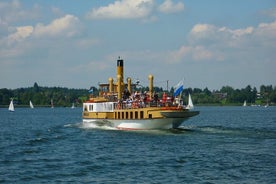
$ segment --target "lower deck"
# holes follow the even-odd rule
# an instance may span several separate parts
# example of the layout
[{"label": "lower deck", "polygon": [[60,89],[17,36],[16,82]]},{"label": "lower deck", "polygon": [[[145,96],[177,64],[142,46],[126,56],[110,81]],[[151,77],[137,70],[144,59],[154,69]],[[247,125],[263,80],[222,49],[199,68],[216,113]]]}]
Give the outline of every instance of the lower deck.
[{"label": "lower deck", "polygon": [[124,119],[135,119],[153,119],[164,118],[162,114],[160,112],[161,109],[159,108],[153,109],[155,108],[140,108],[136,109],[129,109],[119,110],[115,110],[112,112],[92,112],[84,111],[83,114],[83,118],[90,119],[119,119],[117,120]]}]

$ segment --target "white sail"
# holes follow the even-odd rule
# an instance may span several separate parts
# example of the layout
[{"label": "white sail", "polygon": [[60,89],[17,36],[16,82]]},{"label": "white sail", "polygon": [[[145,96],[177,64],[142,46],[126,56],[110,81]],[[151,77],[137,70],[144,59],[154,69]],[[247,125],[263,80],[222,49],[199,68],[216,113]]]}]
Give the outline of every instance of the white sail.
[{"label": "white sail", "polygon": [[51,98],[51,108],[54,108],[53,98],[52,100]]},{"label": "white sail", "polygon": [[30,104],[30,108],[34,108],[34,107],[31,101],[29,102]]},{"label": "white sail", "polygon": [[186,108],[187,109],[193,109],[194,107],[191,96],[189,93],[188,104]]},{"label": "white sail", "polygon": [[72,107],[70,108],[74,109],[75,107],[74,103],[72,103]]},{"label": "white sail", "polygon": [[247,106],[246,99],[243,104],[243,106]]},{"label": "white sail", "polygon": [[13,103],[13,100],[11,100],[8,110],[13,112],[14,111],[15,111]]}]

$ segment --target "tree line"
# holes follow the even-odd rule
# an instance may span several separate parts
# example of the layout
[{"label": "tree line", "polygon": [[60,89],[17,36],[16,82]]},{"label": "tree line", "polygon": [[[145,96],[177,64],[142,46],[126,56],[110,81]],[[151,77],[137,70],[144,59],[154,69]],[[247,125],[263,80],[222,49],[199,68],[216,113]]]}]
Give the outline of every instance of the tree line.
[{"label": "tree line", "polygon": [[[245,100],[249,104],[263,105],[268,103],[268,104],[272,105],[276,103],[276,86],[268,85],[264,85],[260,86],[259,92],[255,87],[249,85],[244,88],[240,89],[235,89],[229,86],[223,86],[220,90],[210,91],[207,87],[203,89],[197,88],[187,88],[183,90],[182,95],[184,102],[188,102],[187,101],[188,94],[191,94],[194,104],[206,105],[210,105],[214,104],[219,105],[241,105]],[[9,104],[11,99],[13,98],[16,105],[20,105],[24,106],[28,105],[30,100],[31,100],[34,105],[39,106],[50,106],[52,100],[55,106],[71,106],[73,102],[77,106],[81,106],[82,102],[87,101],[89,94],[88,89],[71,89],[63,87],[45,87],[39,86],[36,82],[32,87],[13,89],[8,89],[4,88],[0,89],[0,105],[5,106]],[[154,90],[159,96],[161,100],[162,95],[165,90],[159,87],[154,87]],[[149,91],[148,87],[139,86],[134,90],[141,91]],[[169,96],[173,94],[174,90],[172,87],[170,91],[166,91]],[[99,92],[96,87],[92,87],[93,91],[95,95]]]},{"label": "tree line", "polygon": [[249,85],[244,88],[240,89],[234,89],[233,87],[227,86],[223,86],[220,90],[212,91],[212,92],[206,88],[203,90],[195,88],[196,89],[191,89],[191,88],[184,90],[186,95],[189,94],[187,93],[193,94],[193,102],[199,104],[208,104],[229,105],[239,105],[244,103],[245,100],[248,104],[255,105],[267,105],[265,104],[274,105],[276,102],[276,86],[272,87],[272,85],[264,86],[266,85],[261,85],[259,91],[254,87],[252,87]]},{"label": "tree line", "polygon": [[17,105],[29,105],[29,101],[33,101],[31,102],[36,106],[50,106],[51,104],[51,100],[54,104],[54,106],[72,106],[72,103],[76,104],[74,105],[79,105],[82,101],[86,100],[87,93],[87,89],[71,89],[63,87],[42,87],[40,86],[36,83],[35,82],[33,87],[32,87],[13,89],[14,90],[4,88],[0,90],[0,105],[5,105],[9,104],[11,99],[13,99],[14,103]]}]

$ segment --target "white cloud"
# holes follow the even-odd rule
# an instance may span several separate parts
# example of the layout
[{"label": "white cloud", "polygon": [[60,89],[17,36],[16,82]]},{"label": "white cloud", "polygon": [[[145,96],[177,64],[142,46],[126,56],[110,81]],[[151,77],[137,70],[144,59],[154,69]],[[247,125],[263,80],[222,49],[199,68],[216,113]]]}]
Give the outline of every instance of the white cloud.
[{"label": "white cloud", "polygon": [[96,9],[92,9],[92,11],[87,14],[87,17],[93,19],[130,19],[143,18],[148,16],[151,12],[154,4],[153,0],[124,0],[120,1],[116,1],[112,4],[107,5],[109,6],[104,6]]},{"label": "white cloud", "polygon": [[186,45],[182,46],[177,50],[173,51],[169,51],[168,57],[169,55],[169,57],[166,62],[171,63],[180,63],[182,62],[194,60],[195,61],[200,61],[213,59],[218,60],[219,57],[214,54],[214,53],[203,46],[184,46]]},{"label": "white cloud", "polygon": [[34,20],[34,19],[39,17],[40,13],[40,6],[39,6],[36,4],[32,5],[34,6],[27,10],[22,9],[22,6],[19,0],[11,0],[13,1],[0,2],[0,13],[1,21],[8,23],[24,20]]},{"label": "white cloud", "polygon": [[253,36],[255,37],[250,39],[252,40],[248,40],[248,45],[250,45],[260,48],[264,52],[262,53],[266,53],[266,58],[271,57],[271,59],[270,60],[276,61],[276,51],[275,53],[276,47],[276,21],[269,23],[263,23],[259,24],[257,28],[254,29],[254,33]]},{"label": "white cloud", "polygon": [[274,7],[272,8],[261,12],[263,13],[263,14],[269,17],[276,18],[276,7]]},{"label": "white cloud", "polygon": [[239,40],[246,34],[250,34],[253,32],[253,28],[249,27],[244,29],[240,29],[232,30],[226,27],[217,27],[213,25],[207,24],[196,24],[192,29],[190,32],[188,39],[191,42],[189,43],[194,45],[201,44],[210,46],[213,45],[218,45],[222,44],[227,45],[232,45],[235,41]]},{"label": "white cloud", "polygon": [[206,32],[211,29],[213,29],[214,26],[206,24],[197,24],[192,28],[191,33],[198,34],[199,33]]},{"label": "white cloud", "polygon": [[256,34],[259,36],[264,37],[268,37],[275,40],[276,38],[276,21],[275,21],[271,23],[263,23],[259,24],[259,25],[256,30]]},{"label": "white cloud", "polygon": [[218,40],[217,35],[221,32],[225,32],[225,29],[227,28],[217,28],[216,26],[208,24],[196,24],[192,29],[189,34],[188,37],[189,43],[193,45],[198,45],[198,44],[202,45],[206,45],[215,44],[220,41],[220,37]]},{"label": "white cloud", "polygon": [[186,46],[182,46],[176,51],[171,51],[169,55],[169,58],[167,62],[172,63],[178,63],[185,57],[191,53],[192,49],[192,47]]},{"label": "white cloud", "polygon": [[[69,37],[73,36],[78,33],[79,33],[80,25],[78,18],[72,15],[66,15],[58,19],[53,20],[50,24],[46,25],[39,23],[35,26],[28,25],[26,26],[11,27],[5,24],[5,28],[7,31],[2,33],[5,36],[0,37],[0,58],[17,57],[30,52],[41,47],[49,47],[53,48],[57,44],[51,45],[57,41],[55,40],[65,37]],[[47,38],[47,44],[42,44],[41,38]]]},{"label": "white cloud", "polygon": [[37,36],[59,36],[64,35],[68,37],[69,37],[73,36],[78,33],[79,25],[79,20],[77,17],[68,14],[61,18],[53,20],[50,24],[46,25],[45,25],[41,23],[37,24],[34,29],[34,34]]},{"label": "white cloud", "polygon": [[165,13],[174,13],[179,12],[184,10],[184,4],[181,2],[175,3],[175,4],[171,1],[173,0],[166,0],[158,7],[160,8],[158,8],[160,12]]},{"label": "white cloud", "polygon": [[12,43],[22,41],[28,37],[32,36],[33,35],[41,37],[42,36],[60,36],[64,35],[69,37],[74,35],[78,32],[79,26],[79,22],[78,18],[72,15],[65,15],[64,17],[57,19],[53,20],[50,24],[46,25],[41,24],[43,23],[38,23],[35,27],[31,26],[20,26],[13,28],[15,27],[9,27],[5,24],[6,29],[10,30],[9,31],[8,36],[4,37],[0,40],[2,44],[6,44],[9,45]]},{"label": "white cloud", "polygon": [[247,34],[252,34],[254,29],[253,27],[248,27],[244,29],[238,29],[231,31],[233,30],[229,30],[233,35],[233,37],[238,37],[243,36]]},{"label": "white cloud", "polygon": [[180,47],[179,49],[170,51],[169,50],[166,58],[166,62],[171,63],[179,63],[187,61],[221,61],[225,60],[232,61],[240,61],[243,57],[242,61],[246,60],[251,61],[256,60],[257,57],[264,57],[272,62],[276,59],[275,51],[276,47],[276,21],[269,23],[262,23],[255,27],[249,27],[237,29],[232,29],[225,27],[218,27],[214,25],[208,24],[197,24],[192,28],[188,37],[189,43]]},{"label": "white cloud", "polygon": [[[134,19],[143,18],[143,19],[147,18],[145,22],[151,22],[156,20],[157,18],[153,15],[150,14],[154,11],[155,5],[154,0],[118,0],[106,6],[103,6],[98,8],[94,8],[88,13],[87,14],[87,18],[94,19]],[[181,2],[175,3],[170,0],[166,0],[158,7],[157,7],[160,12],[168,14],[169,13],[174,13],[179,12],[184,10],[184,4]]]},{"label": "white cloud", "polygon": [[8,37],[9,42],[21,41],[28,37],[32,34],[33,30],[33,27],[31,26],[21,26],[23,27],[18,27],[16,28],[16,32],[12,34],[11,33]]},{"label": "white cloud", "polygon": [[209,59],[213,58],[213,54],[212,51],[211,51],[207,49],[203,46],[196,46],[193,50],[193,51],[192,55],[194,60],[211,60]]},{"label": "white cloud", "polygon": [[207,24],[196,24],[192,29],[189,35],[189,40],[192,42],[196,42],[201,43],[207,40],[211,40],[214,42],[228,45],[230,45],[226,43],[237,42],[241,43],[241,41],[246,42],[249,44],[253,42],[251,41],[258,40],[264,40],[262,39],[269,38],[275,40],[276,38],[276,21],[269,23],[260,23],[257,28],[252,27],[248,27],[240,29],[232,29],[225,27],[217,27],[213,25]]},{"label": "white cloud", "polygon": [[22,26],[18,27],[9,27],[8,30],[9,31],[7,36],[1,38],[0,41],[0,58],[7,57],[13,57],[22,54],[28,45],[28,43],[25,43],[24,40],[31,36],[31,35],[33,32],[33,27],[31,26]]},{"label": "white cloud", "polygon": [[257,57],[258,58],[268,59],[270,62],[275,61],[276,57],[275,53],[276,45],[276,21],[269,23],[261,23],[256,27],[248,27],[237,29],[232,29],[225,27],[218,27],[213,25],[207,24],[196,24],[191,30],[188,38],[189,42],[189,46],[195,48],[204,45],[205,50],[198,48],[197,52],[198,56],[192,58],[197,59],[212,58],[219,61],[223,60],[240,61],[258,61]]}]

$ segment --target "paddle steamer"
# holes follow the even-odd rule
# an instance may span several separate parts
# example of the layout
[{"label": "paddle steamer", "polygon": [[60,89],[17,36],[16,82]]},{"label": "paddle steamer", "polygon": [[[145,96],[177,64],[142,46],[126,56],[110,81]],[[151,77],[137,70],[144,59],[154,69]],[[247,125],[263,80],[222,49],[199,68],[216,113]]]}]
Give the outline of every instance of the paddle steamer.
[{"label": "paddle steamer", "polygon": [[149,92],[134,92],[133,90],[137,84],[132,84],[131,78],[127,78],[126,83],[124,83],[124,61],[120,57],[117,61],[117,79],[115,83],[113,78],[109,78],[108,83],[103,84],[99,84],[99,94],[95,96],[91,94],[88,100],[83,105],[83,109],[82,116],[84,124],[88,123],[88,124],[92,123],[98,126],[110,126],[118,129],[131,130],[165,129],[178,128],[185,120],[200,113],[197,111],[192,111],[185,108],[179,98],[168,97],[166,93],[163,93],[162,99],[159,99],[157,94],[153,93],[153,81],[154,77],[151,75],[148,76],[149,84]]}]

